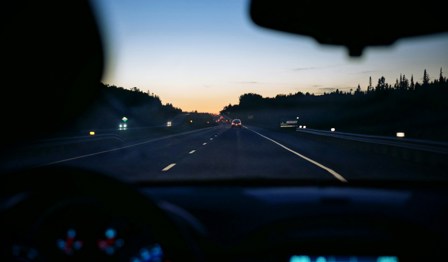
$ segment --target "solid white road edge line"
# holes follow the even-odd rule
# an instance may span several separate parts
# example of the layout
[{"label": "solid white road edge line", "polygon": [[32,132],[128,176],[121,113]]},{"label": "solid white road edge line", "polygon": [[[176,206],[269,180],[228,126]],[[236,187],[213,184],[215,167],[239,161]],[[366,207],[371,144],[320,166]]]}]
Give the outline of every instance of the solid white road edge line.
[{"label": "solid white road edge line", "polygon": [[163,172],[165,172],[169,170],[176,165],[176,163],[172,163],[170,164],[161,170]]},{"label": "solid white road edge line", "polygon": [[192,154],[196,152],[196,150],[192,150],[188,153],[191,154]]},{"label": "solid white road edge line", "polygon": [[342,182],[347,183],[348,181],[341,175],[335,171],[311,159],[293,150],[274,140],[255,131],[248,128],[245,128],[248,130],[255,133],[260,136],[270,141],[288,151],[294,154],[311,163],[323,169],[332,175],[337,179]]}]

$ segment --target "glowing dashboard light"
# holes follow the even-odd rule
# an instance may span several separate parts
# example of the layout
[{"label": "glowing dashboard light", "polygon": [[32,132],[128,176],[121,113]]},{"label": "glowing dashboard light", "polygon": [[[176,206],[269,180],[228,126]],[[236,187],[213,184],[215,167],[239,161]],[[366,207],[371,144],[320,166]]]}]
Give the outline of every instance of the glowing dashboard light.
[{"label": "glowing dashboard light", "polygon": [[311,261],[310,257],[306,256],[293,256],[291,257],[289,262],[311,262]]},{"label": "glowing dashboard light", "polygon": [[119,238],[117,240],[117,232],[115,229],[111,228],[107,228],[104,233],[105,239],[101,239],[97,241],[98,248],[107,255],[111,256],[115,254],[119,248],[123,247],[124,245],[124,240]]},{"label": "glowing dashboard light", "polygon": [[316,256],[298,255],[294,255],[290,257],[289,262],[331,262],[335,261],[344,262],[350,262],[354,261],[361,262],[368,262],[366,261],[373,262],[399,262],[398,257],[394,256]]},{"label": "glowing dashboard light", "polygon": [[69,256],[74,254],[74,252],[80,250],[83,246],[83,242],[79,240],[76,240],[77,233],[75,229],[68,229],[66,233],[66,238],[64,239],[59,239],[56,241],[56,245],[64,254],[69,255]]},{"label": "glowing dashboard light", "polygon": [[327,259],[323,257],[318,257],[316,260],[316,262],[327,262]]},{"label": "glowing dashboard light", "polygon": [[149,251],[150,250],[144,249],[140,252],[140,255],[144,262],[145,261],[149,261],[151,259],[151,255]]},{"label": "glowing dashboard light", "polygon": [[336,129],[335,128],[331,128],[330,130],[331,132],[335,132]]},{"label": "glowing dashboard light", "polygon": [[69,229],[67,232],[67,237],[70,238],[75,238],[76,236],[76,231],[73,229]]},{"label": "glowing dashboard light", "polygon": [[116,231],[114,229],[110,228],[105,231],[105,236],[110,239],[111,238],[115,238],[116,236]]},{"label": "glowing dashboard light", "polygon": [[12,248],[12,254],[15,259],[14,261],[38,261],[39,254],[37,250],[33,248],[26,246],[17,245],[13,245]]},{"label": "glowing dashboard light", "polygon": [[129,261],[134,262],[148,262],[159,261],[163,261],[163,252],[161,246],[157,244],[147,248],[146,247],[141,249],[140,250],[137,257],[134,257]]},{"label": "glowing dashboard light", "polygon": [[400,138],[404,138],[405,137],[405,133],[403,132],[397,132],[396,135],[396,137]]},{"label": "glowing dashboard light", "polygon": [[394,256],[380,256],[382,257],[378,257],[377,262],[398,262],[398,258]]}]

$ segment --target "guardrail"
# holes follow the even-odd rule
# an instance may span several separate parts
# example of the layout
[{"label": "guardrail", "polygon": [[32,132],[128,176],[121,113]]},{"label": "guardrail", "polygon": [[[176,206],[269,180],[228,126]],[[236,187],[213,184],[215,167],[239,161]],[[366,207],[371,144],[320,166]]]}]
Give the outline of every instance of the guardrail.
[{"label": "guardrail", "polygon": [[368,135],[349,133],[344,132],[328,131],[312,129],[298,129],[295,131],[317,135],[327,136],[342,139],[350,140],[367,143],[381,144],[384,145],[400,147],[415,150],[420,150],[435,153],[448,154],[448,143],[435,141],[422,140],[406,138],[402,138],[381,136]]},{"label": "guardrail", "polygon": [[329,139],[357,148],[376,152],[386,154],[415,162],[448,167],[448,143],[444,142],[423,140],[407,138],[389,137],[383,136],[367,135],[341,132],[310,129],[302,129],[298,128],[296,131],[302,134],[317,136],[319,136],[324,139]]}]

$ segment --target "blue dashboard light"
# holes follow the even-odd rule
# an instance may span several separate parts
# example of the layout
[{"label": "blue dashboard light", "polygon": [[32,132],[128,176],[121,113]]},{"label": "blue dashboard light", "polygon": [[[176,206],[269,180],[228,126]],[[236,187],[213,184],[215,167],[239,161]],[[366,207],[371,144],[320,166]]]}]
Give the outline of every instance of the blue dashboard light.
[{"label": "blue dashboard light", "polygon": [[161,257],[163,255],[162,248],[161,249],[160,245],[155,245],[152,249],[152,251],[151,249],[153,255],[157,257]]},{"label": "blue dashboard light", "polygon": [[105,232],[105,236],[110,239],[113,238],[117,237],[116,236],[116,230],[115,230],[111,228],[107,229]]},{"label": "blue dashboard light", "polygon": [[289,262],[311,262],[311,261],[310,257],[306,256],[293,256],[291,257]]},{"label": "blue dashboard light", "polygon": [[291,255],[289,262],[399,262],[398,257],[394,256],[315,256],[297,255],[293,255],[292,257]]},{"label": "blue dashboard light", "polygon": [[72,229],[69,229],[67,232],[67,237],[70,238],[75,238],[76,236],[76,230]]},{"label": "blue dashboard light", "polygon": [[82,247],[82,242],[78,241],[75,241],[73,244],[73,248],[76,250],[80,250]]},{"label": "blue dashboard light", "polygon": [[141,248],[137,257],[134,257],[129,261],[134,262],[159,262],[163,261],[163,251],[160,245],[156,244],[151,246]]},{"label": "blue dashboard light", "polygon": [[377,262],[398,262],[398,258],[394,256],[380,256],[382,257],[378,257]]},{"label": "blue dashboard light", "polygon": [[66,243],[64,240],[60,239],[58,240],[57,241],[57,246],[60,250],[64,250],[65,249],[65,245]]},{"label": "blue dashboard light", "polygon": [[316,262],[327,262],[326,258],[322,257],[318,257],[316,260]]},{"label": "blue dashboard light", "polygon": [[140,255],[144,262],[145,261],[150,261],[151,257],[151,255],[149,251],[145,248],[140,251]]}]

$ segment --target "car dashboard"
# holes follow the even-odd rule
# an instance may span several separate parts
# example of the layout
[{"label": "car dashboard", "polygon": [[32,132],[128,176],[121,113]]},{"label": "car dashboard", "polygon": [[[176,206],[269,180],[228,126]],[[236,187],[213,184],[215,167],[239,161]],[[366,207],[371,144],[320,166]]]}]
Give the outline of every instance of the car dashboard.
[{"label": "car dashboard", "polygon": [[368,184],[300,183],[292,181],[247,182],[148,182],[131,184],[89,171],[63,168],[53,168],[24,171],[6,176],[6,182],[1,185],[0,222],[1,261],[159,261],[283,261],[287,262],[358,261],[390,262],[395,261],[432,261],[442,258],[448,241],[448,192],[444,186],[424,184],[418,187],[409,185],[383,186]]}]

